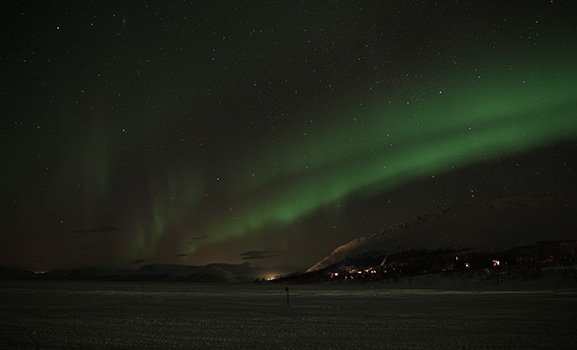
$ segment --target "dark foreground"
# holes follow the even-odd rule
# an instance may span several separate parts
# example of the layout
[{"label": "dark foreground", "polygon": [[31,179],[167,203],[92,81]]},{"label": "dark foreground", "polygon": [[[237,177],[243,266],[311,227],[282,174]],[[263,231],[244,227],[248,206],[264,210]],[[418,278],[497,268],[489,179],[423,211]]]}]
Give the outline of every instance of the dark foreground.
[{"label": "dark foreground", "polygon": [[291,307],[286,305],[284,286],[275,285],[146,284],[98,282],[4,282],[0,283],[0,349],[561,349],[574,349],[577,342],[577,291],[573,289],[522,291],[395,289],[376,284],[360,286],[289,286],[291,293]]}]

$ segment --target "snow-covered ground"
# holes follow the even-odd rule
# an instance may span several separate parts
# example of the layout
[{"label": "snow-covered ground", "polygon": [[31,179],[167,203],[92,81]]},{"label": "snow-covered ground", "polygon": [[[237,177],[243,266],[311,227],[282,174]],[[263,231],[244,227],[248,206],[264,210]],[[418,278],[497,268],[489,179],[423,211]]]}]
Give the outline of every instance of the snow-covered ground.
[{"label": "snow-covered ground", "polygon": [[12,282],[0,281],[0,349],[546,349],[574,349],[577,342],[577,289],[546,290],[472,290],[390,289],[378,284],[356,285],[338,285],[290,286],[291,306],[287,306],[284,286],[241,284],[236,285],[84,282]]}]

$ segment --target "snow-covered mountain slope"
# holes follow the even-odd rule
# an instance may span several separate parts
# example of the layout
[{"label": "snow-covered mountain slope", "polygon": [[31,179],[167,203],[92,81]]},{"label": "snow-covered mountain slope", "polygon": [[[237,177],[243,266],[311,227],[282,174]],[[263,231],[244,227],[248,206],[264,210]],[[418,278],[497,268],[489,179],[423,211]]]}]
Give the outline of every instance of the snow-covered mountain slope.
[{"label": "snow-covered mountain slope", "polygon": [[420,216],[412,220],[392,225],[376,233],[360,237],[338,247],[329,255],[311,267],[308,271],[320,270],[346,258],[369,252],[386,252],[393,253],[404,249],[469,248],[490,249],[517,246],[548,240],[577,239],[577,212],[575,202],[569,202],[549,193],[529,193],[513,197],[504,198],[488,202],[473,202],[457,208],[447,208],[438,212]]}]

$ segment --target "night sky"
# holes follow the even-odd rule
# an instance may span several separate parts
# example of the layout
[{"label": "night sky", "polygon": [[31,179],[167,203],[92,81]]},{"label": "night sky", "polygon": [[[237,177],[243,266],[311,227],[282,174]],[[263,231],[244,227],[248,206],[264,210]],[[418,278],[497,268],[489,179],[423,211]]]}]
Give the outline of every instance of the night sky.
[{"label": "night sky", "polygon": [[308,267],[344,242],[414,216],[451,206],[532,191],[547,191],[574,199],[577,191],[577,22],[570,1],[31,1],[8,1],[0,3],[0,153],[1,157],[0,264],[39,270],[94,266],[136,267],[147,262],[190,264],[250,262],[255,265]]}]

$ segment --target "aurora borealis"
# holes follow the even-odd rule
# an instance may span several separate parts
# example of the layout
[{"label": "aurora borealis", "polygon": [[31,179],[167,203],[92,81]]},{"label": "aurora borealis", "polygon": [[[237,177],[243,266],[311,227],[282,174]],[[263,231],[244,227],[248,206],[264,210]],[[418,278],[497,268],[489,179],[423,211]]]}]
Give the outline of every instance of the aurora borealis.
[{"label": "aurora borealis", "polygon": [[549,191],[571,196],[576,194],[577,86],[577,26],[568,1],[435,3],[360,1],[293,2],[224,2],[126,3],[93,2],[88,5],[59,2],[2,4],[2,42],[12,50],[0,57],[1,76],[2,206],[1,264],[38,269],[102,265],[130,266],[131,262],[209,263],[214,262],[240,262],[247,252],[256,251],[260,264],[307,266],[345,240],[436,208],[466,202],[474,190],[477,200],[526,191]]}]

